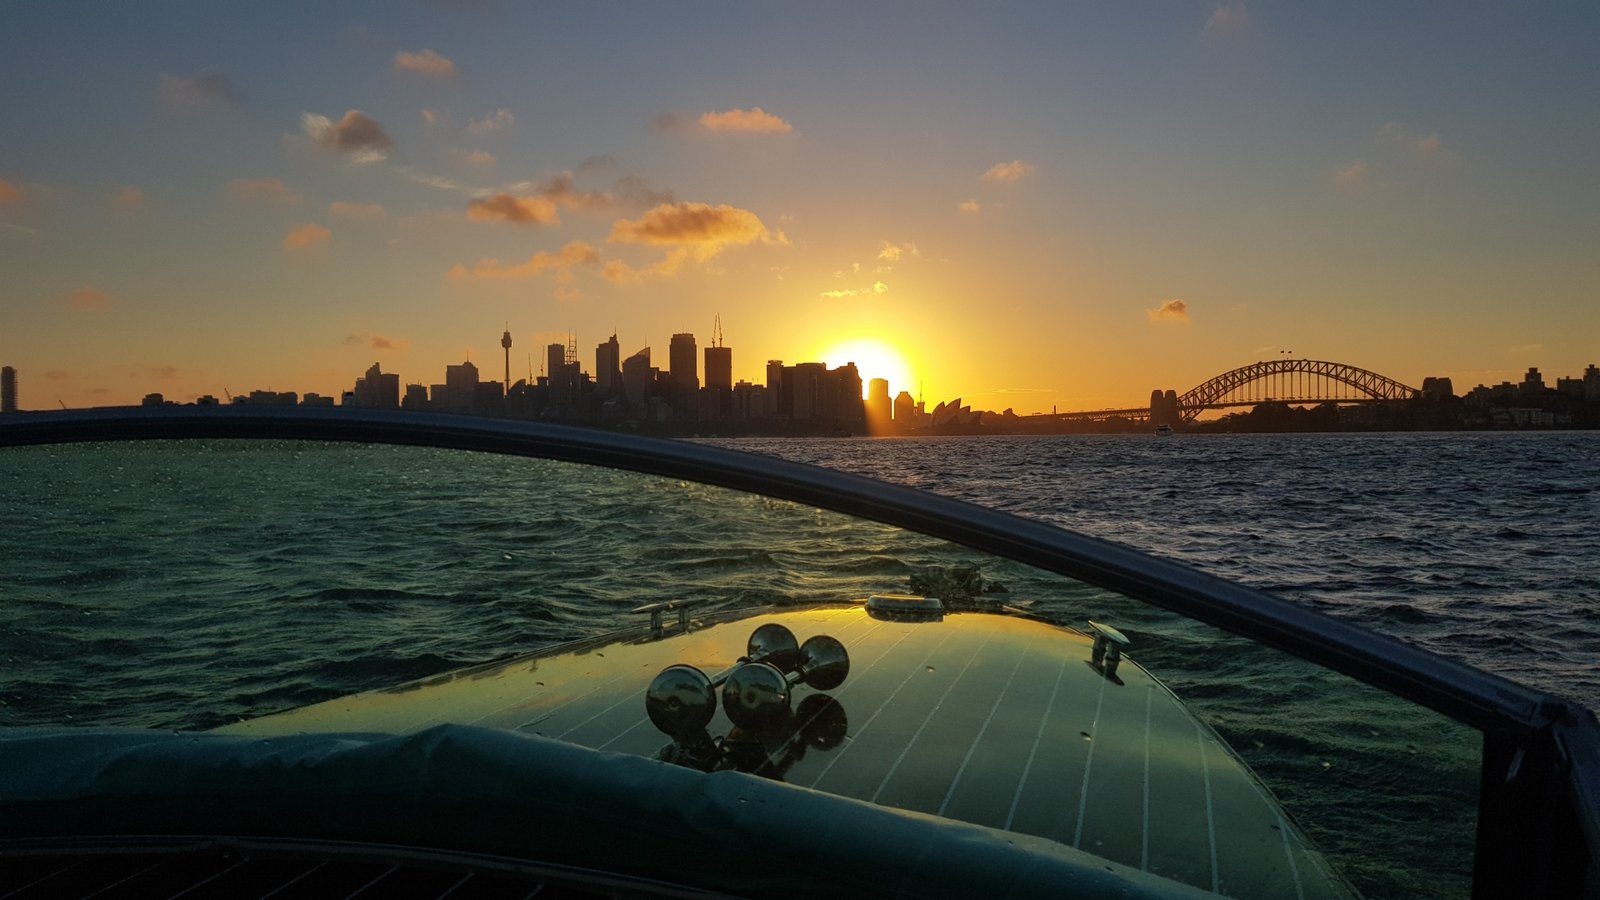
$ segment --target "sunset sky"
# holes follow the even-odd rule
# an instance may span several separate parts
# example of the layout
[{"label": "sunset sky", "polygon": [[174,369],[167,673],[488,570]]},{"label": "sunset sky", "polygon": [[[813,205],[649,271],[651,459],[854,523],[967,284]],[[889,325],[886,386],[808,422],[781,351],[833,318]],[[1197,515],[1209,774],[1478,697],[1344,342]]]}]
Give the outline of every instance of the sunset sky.
[{"label": "sunset sky", "polygon": [[575,332],[585,370],[613,330],[627,355],[648,344],[664,368],[670,334],[690,330],[707,346],[718,313],[738,378],[763,382],[765,360],[846,362],[934,402],[959,396],[977,408],[1025,412],[1142,405],[1153,387],[1184,391],[1220,372],[1283,352],[1362,366],[1416,386],[1430,374],[1453,377],[1457,393],[1540,367],[1549,383],[1600,361],[1600,3],[641,3],[460,3],[10,3],[0,28],[0,363],[17,367],[24,409],[132,403],[151,390],[179,400],[261,388],[338,394],[375,361],[407,382],[442,382],[444,365],[470,358],[492,379],[502,375],[501,330],[513,331],[513,379],[538,371],[542,345]]}]

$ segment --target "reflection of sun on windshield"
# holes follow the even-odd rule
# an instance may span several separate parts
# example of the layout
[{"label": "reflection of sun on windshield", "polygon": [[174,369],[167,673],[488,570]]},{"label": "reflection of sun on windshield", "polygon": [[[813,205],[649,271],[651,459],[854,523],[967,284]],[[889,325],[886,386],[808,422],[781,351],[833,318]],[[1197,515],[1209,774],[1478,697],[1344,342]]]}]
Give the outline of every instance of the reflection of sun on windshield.
[{"label": "reflection of sun on windshield", "polygon": [[880,378],[888,381],[891,397],[903,390],[915,395],[918,391],[916,376],[907,360],[897,348],[876,339],[855,339],[837,343],[821,354],[823,361],[831,368],[854,362],[861,377],[864,392],[871,379]]}]

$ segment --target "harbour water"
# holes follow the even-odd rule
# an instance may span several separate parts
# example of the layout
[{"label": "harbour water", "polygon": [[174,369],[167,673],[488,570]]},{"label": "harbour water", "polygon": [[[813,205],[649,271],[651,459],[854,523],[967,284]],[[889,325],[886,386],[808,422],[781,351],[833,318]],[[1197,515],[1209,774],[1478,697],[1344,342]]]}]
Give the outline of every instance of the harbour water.
[{"label": "harbour water", "polygon": [[[627,611],[638,603],[696,595],[723,607],[838,600],[901,589],[920,566],[976,564],[1045,614],[1068,624],[1108,615],[1137,642],[1131,656],[1164,680],[1238,750],[1339,868],[1369,896],[1453,896],[1466,888],[1459,862],[1470,850],[1477,735],[1343,679],[1119,597],[912,535],[789,504],[684,483],[529,461],[409,448],[206,442],[12,449],[0,455],[0,661],[0,725],[73,723],[200,729],[601,632],[634,621]],[[1115,436],[717,441],[722,445],[845,469],[1016,512],[1166,555],[1585,703],[1600,707],[1600,575],[1600,434],[1544,433],[1272,436]]]}]

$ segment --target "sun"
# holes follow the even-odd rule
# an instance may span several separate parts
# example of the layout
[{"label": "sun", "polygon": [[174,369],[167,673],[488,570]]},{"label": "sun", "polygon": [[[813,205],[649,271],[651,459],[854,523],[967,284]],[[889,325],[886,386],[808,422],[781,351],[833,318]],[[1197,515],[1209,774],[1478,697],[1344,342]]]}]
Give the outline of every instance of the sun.
[{"label": "sun", "polygon": [[822,354],[822,361],[832,368],[854,362],[862,379],[864,396],[871,378],[887,379],[891,398],[901,391],[907,391],[916,396],[918,392],[915,374],[911,366],[900,352],[889,344],[873,339],[851,339],[834,344]]}]

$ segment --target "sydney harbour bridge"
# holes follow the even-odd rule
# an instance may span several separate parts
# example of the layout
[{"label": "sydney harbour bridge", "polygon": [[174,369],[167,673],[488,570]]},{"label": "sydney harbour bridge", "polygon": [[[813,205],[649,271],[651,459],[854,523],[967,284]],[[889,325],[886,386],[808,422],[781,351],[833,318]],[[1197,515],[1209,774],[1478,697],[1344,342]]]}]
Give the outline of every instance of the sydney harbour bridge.
[{"label": "sydney harbour bridge", "polygon": [[1096,421],[1119,418],[1174,425],[1192,422],[1205,410],[1253,406],[1263,403],[1306,404],[1325,403],[1350,404],[1411,399],[1419,390],[1380,374],[1343,363],[1293,358],[1257,362],[1222,373],[1179,395],[1175,390],[1153,390],[1149,407],[1044,414],[1030,418],[1035,420]]}]

